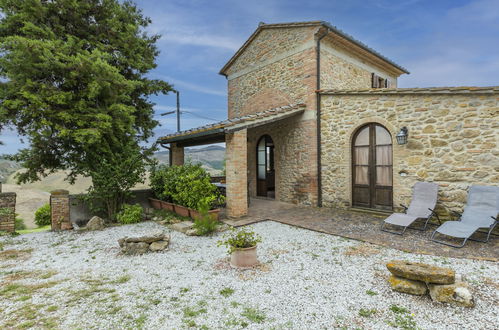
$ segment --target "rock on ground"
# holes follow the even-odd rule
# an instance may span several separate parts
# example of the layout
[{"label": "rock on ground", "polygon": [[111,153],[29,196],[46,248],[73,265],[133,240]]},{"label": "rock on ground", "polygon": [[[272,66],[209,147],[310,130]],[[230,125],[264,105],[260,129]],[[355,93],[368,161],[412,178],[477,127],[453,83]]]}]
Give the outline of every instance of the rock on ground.
[{"label": "rock on ground", "polygon": [[460,281],[453,284],[443,285],[439,285],[429,284],[429,290],[431,298],[435,301],[440,302],[450,303],[455,305],[467,307],[474,307],[474,300],[472,295],[466,283]]},{"label": "rock on ground", "polygon": [[386,264],[387,268],[393,275],[409,279],[428,283],[443,284],[451,284],[455,282],[455,271],[452,269],[434,266],[422,263],[417,263],[398,260],[394,260]]},{"label": "rock on ground", "polygon": [[427,286],[424,282],[411,280],[396,276],[392,274],[389,279],[390,284],[392,289],[398,292],[406,293],[414,295],[425,295],[428,290]]},{"label": "rock on ground", "polygon": [[89,230],[101,230],[105,228],[104,221],[103,219],[97,216],[93,216],[88,222],[84,228],[84,229]]}]

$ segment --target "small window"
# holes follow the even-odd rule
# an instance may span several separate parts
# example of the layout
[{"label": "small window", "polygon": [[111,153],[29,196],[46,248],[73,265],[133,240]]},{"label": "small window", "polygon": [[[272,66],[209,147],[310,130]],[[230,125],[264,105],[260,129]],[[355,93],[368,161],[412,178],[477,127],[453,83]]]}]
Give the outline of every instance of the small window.
[{"label": "small window", "polygon": [[390,80],[379,76],[374,73],[372,73],[372,88],[390,88]]}]

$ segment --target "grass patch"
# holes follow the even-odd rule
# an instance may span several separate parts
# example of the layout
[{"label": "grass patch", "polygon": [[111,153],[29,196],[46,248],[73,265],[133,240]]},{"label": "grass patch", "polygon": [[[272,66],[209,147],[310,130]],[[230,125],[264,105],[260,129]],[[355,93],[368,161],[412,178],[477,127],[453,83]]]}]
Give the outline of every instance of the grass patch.
[{"label": "grass patch", "polygon": [[397,314],[405,314],[409,313],[409,310],[404,307],[403,307],[396,305],[391,305],[389,309],[393,312]]},{"label": "grass patch", "polygon": [[222,296],[227,298],[228,297],[232,295],[235,291],[234,289],[230,288],[226,287],[228,288],[223,288],[223,289],[219,291],[220,295],[222,295]]},{"label": "grass patch", "polygon": [[38,228],[30,229],[17,230],[17,233],[22,234],[27,234],[41,232],[49,231],[51,230],[51,226],[49,225],[45,226],[43,226]]},{"label": "grass patch", "polygon": [[10,250],[1,251],[0,254],[0,260],[16,260],[23,261],[29,259],[31,256],[31,252],[34,250],[32,249],[19,250],[13,249],[8,249]]},{"label": "grass patch", "polygon": [[375,309],[367,309],[361,308],[358,313],[359,315],[360,316],[365,317],[369,317],[375,314],[378,311]]},{"label": "grass patch", "polygon": [[253,308],[245,307],[242,313],[241,312],[241,316],[245,317],[250,321],[254,323],[262,323],[266,320],[266,315],[261,311],[255,308]]},{"label": "grass patch", "polygon": [[129,275],[124,275],[122,276],[112,283],[121,284],[128,282],[131,278],[131,276]]},{"label": "grass patch", "polygon": [[183,314],[185,318],[191,318],[199,316],[200,314],[204,314],[208,312],[207,311],[205,308],[198,308],[198,309],[190,307],[185,307],[183,310]]},{"label": "grass patch", "polygon": [[374,291],[370,290],[367,290],[366,293],[367,295],[372,296],[378,295],[378,293]]}]

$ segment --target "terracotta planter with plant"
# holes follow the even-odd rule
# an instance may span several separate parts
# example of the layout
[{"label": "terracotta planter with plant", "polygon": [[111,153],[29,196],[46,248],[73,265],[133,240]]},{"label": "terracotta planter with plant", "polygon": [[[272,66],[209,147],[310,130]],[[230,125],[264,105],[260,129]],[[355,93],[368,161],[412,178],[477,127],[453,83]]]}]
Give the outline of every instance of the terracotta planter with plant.
[{"label": "terracotta planter with plant", "polygon": [[185,217],[189,217],[190,215],[189,208],[176,204],[174,204],[174,212],[180,216]]},{"label": "terracotta planter with plant", "polygon": [[173,212],[174,210],[174,204],[173,204],[169,202],[161,201],[161,208],[166,210],[171,211]]},{"label": "terracotta planter with plant", "polygon": [[219,246],[223,245],[227,247],[230,255],[230,263],[232,267],[241,268],[250,268],[258,265],[257,252],[257,244],[261,241],[261,237],[248,228],[244,228],[239,230],[231,229],[230,233],[224,236],[224,240],[218,241]]},{"label": "terracotta planter with plant", "polygon": [[152,208],[156,209],[160,209],[162,208],[161,201],[157,199],[151,198],[149,198],[149,202],[152,207]]},{"label": "terracotta planter with plant", "polygon": [[[202,219],[203,215],[202,212],[195,209],[189,209],[190,215],[190,217],[194,219],[194,220],[198,220]],[[211,219],[218,221],[219,219],[220,209],[213,209],[215,210],[210,210],[207,212]]]}]

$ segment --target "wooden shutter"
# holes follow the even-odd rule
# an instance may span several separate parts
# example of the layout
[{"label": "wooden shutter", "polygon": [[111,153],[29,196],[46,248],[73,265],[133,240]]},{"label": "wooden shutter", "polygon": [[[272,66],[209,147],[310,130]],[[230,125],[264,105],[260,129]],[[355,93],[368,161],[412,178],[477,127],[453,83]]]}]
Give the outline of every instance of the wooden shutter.
[{"label": "wooden shutter", "polygon": [[372,88],[379,88],[379,77],[374,73],[372,73]]},{"label": "wooden shutter", "polygon": [[391,81],[388,79],[386,79],[385,87],[387,88],[391,88]]}]

